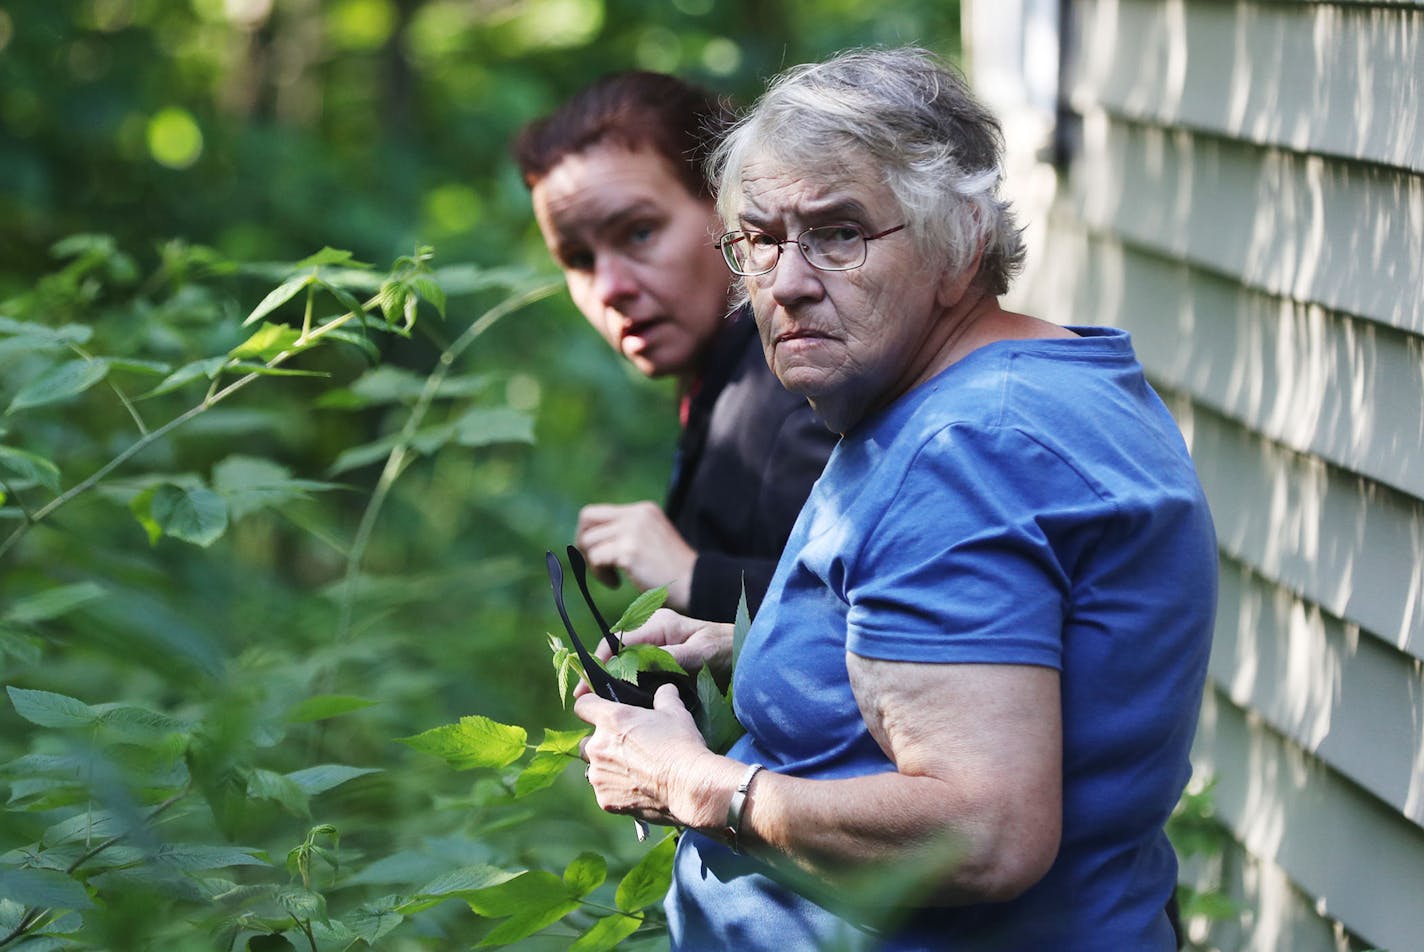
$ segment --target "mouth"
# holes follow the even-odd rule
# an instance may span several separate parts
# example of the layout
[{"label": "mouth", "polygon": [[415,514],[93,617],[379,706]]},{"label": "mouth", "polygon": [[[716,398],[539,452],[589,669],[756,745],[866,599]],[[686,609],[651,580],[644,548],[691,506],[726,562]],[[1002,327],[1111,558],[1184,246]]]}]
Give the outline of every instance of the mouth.
[{"label": "mouth", "polygon": [[619,331],[620,344],[634,343],[639,345],[645,342],[651,330],[661,323],[659,317],[627,322]]},{"label": "mouth", "polygon": [[780,344],[798,340],[823,339],[829,339],[831,335],[808,328],[793,328],[777,335],[774,339],[775,344]]}]

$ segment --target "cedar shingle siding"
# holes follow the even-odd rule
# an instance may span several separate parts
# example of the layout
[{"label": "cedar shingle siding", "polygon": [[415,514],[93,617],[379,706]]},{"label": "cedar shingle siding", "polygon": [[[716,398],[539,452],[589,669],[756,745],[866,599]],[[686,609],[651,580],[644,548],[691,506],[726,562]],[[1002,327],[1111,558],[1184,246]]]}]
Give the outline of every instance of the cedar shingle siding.
[{"label": "cedar shingle siding", "polygon": [[[1030,262],[1009,303],[1061,323],[1117,325],[1132,332],[1140,357],[1186,433],[1214,509],[1222,557],[1221,599],[1209,684],[1194,755],[1197,783],[1214,777],[1216,810],[1236,842],[1217,860],[1184,864],[1187,882],[1217,882],[1241,904],[1241,916],[1192,929],[1205,948],[1244,950],[1424,949],[1424,4],[1090,0],[1068,3],[1068,18],[1042,0],[966,1],[965,30],[970,80],[1008,121],[1012,193],[1029,228]],[[1054,112],[1042,93],[1044,34],[1064,37],[1058,168],[1052,168]]]}]

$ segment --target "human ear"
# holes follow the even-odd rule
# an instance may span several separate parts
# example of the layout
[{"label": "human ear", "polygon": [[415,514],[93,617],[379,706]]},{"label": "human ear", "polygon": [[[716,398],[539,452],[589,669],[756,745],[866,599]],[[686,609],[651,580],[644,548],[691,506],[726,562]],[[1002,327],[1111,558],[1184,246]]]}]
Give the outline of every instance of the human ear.
[{"label": "human ear", "polygon": [[945,310],[958,305],[977,277],[985,249],[981,244],[963,268],[957,271],[947,266],[941,272],[936,296],[938,304]]}]

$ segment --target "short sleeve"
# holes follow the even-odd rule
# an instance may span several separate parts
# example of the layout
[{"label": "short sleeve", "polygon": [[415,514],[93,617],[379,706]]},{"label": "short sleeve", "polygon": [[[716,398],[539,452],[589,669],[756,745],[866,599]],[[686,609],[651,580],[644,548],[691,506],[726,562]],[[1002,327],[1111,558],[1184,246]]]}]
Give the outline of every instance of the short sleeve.
[{"label": "short sleeve", "polygon": [[847,571],[848,649],[864,657],[934,663],[1019,663],[1061,668],[1063,626],[1070,599],[1072,564],[1097,530],[1103,503],[1067,463],[1026,434],[1014,428],[955,425],[930,435],[902,472],[898,486],[888,489],[882,509],[865,528],[864,541]]}]

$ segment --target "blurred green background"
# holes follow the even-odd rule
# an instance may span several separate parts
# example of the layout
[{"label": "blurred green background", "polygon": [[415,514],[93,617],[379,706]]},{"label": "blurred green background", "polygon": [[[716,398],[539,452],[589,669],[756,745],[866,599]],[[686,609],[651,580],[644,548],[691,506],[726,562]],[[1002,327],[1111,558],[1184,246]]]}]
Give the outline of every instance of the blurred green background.
[{"label": "blurred green background", "polygon": [[[559,292],[497,323],[458,362],[462,391],[431,408],[436,423],[475,407],[512,409],[533,419],[533,444],[440,447],[405,469],[377,519],[347,626],[338,596],[346,557],[381,466],[337,467],[341,452],[395,431],[410,413],[411,395],[397,386],[380,399],[350,397],[369,367],[359,350],[321,352],[299,362],[330,378],[267,378],[154,445],[0,555],[0,683],[66,694],[92,704],[128,702],[205,724],[204,743],[235,763],[280,772],[331,762],[381,769],[312,800],[311,816],[261,803],[227,817],[210,807],[185,812],[169,832],[178,840],[221,836],[268,851],[276,867],[314,821],[338,825],[349,871],[330,898],[334,909],[470,861],[544,865],[557,870],[582,848],[637,859],[628,822],[597,815],[579,779],[519,802],[498,772],[458,773],[393,741],[475,712],[531,728],[577,726],[558,701],[544,633],[555,628],[542,554],[569,541],[582,503],[662,498],[676,426],[671,384],[644,381],[613,356]],[[960,5],[942,0],[753,2],[740,0],[27,0],[0,3],[0,318],[93,328],[90,352],[177,364],[226,351],[247,337],[240,321],[280,279],[278,269],[214,267],[212,261],[290,262],[332,245],[380,267],[426,243],[450,282],[447,316],[424,309],[411,338],[381,338],[383,364],[418,382],[435,367],[438,353],[506,292],[467,280],[473,269],[509,269],[508,286],[555,278],[506,147],[515,130],[603,72],[635,67],[677,72],[747,102],[778,69],[855,45],[916,43],[957,58]],[[150,544],[127,504],[152,481],[177,475],[209,481],[233,457],[269,460],[300,478],[338,481],[344,488],[277,499],[245,511],[206,549],[167,537]],[[122,398],[148,388],[116,377],[67,401],[0,417],[0,444],[52,458],[67,489],[132,442],[141,432]],[[138,888],[86,918],[86,942],[113,948],[187,947],[171,896]],[[0,868],[75,803],[57,794],[24,794],[10,771],[10,806],[0,818]],[[99,744],[37,727],[0,702],[0,762]],[[398,935],[437,944],[486,929],[468,911],[442,907]],[[358,696],[378,703],[341,718],[307,725],[283,716],[298,700],[321,693]],[[56,356],[7,350],[0,336],[0,402],[5,405]],[[10,479],[0,538],[49,494]],[[99,593],[59,612],[18,611],[58,585]],[[191,406],[200,390],[138,403],[150,427]],[[53,249],[73,234],[112,236],[62,260]],[[611,616],[636,594],[624,588],[601,598]],[[276,316],[300,322],[299,306]]]}]

